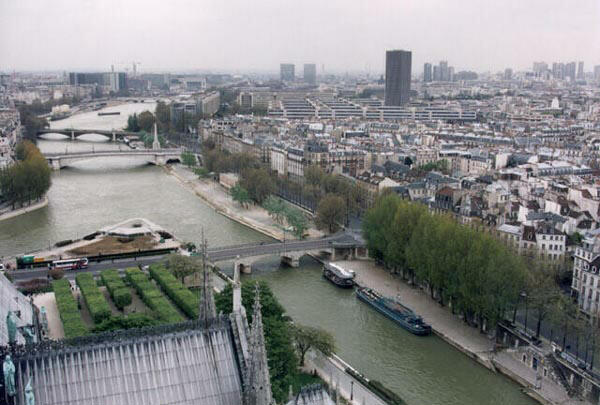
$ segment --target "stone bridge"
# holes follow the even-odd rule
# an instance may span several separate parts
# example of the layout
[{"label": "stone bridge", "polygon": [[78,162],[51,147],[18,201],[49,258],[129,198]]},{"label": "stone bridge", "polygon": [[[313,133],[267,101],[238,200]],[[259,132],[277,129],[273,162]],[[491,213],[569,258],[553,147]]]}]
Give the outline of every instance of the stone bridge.
[{"label": "stone bridge", "polygon": [[127,149],[125,150],[75,152],[69,153],[47,153],[44,155],[53,170],[59,170],[76,162],[107,157],[143,157],[148,163],[161,166],[171,162],[180,161],[180,157],[183,149]]},{"label": "stone bridge", "polygon": [[330,261],[341,257],[346,258],[367,258],[365,243],[358,234],[346,233],[342,232],[325,238],[286,241],[282,242],[269,242],[255,243],[217,248],[212,248],[207,251],[208,260],[213,263],[221,261],[234,260],[236,268],[239,266],[243,272],[250,273],[252,261],[261,257],[279,254],[282,262],[293,267],[298,267],[300,257],[308,253],[321,253],[327,255]]},{"label": "stone bridge", "polygon": [[105,136],[115,143],[118,140],[122,140],[126,137],[130,136],[134,136],[136,137],[140,135],[139,133],[127,131],[119,130],[111,130],[89,129],[79,129],[68,128],[64,129],[42,129],[37,132],[37,136],[39,137],[46,134],[61,134],[71,138],[72,141],[83,135],[90,134],[97,134]]}]

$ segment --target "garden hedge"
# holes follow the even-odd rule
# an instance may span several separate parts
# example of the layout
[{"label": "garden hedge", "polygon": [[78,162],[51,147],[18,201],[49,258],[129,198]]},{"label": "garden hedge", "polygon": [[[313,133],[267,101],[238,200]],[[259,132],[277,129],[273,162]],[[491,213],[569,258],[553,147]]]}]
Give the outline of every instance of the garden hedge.
[{"label": "garden hedge", "polygon": [[117,270],[111,269],[109,270],[103,270],[101,273],[101,280],[107,288],[113,301],[118,308],[122,310],[132,302],[132,296],[129,288],[125,284],[123,280],[120,276]]},{"label": "garden hedge", "polygon": [[168,299],[164,296],[155,284],[149,279],[147,275],[137,268],[129,268],[125,270],[126,279],[136,290],[146,305],[155,312],[158,319],[164,323],[176,323],[185,320],[178,312]]},{"label": "garden hedge", "polygon": [[149,271],[151,276],[160,286],[167,295],[189,318],[196,319],[198,316],[198,307],[199,301],[198,297],[187,288],[171,273],[161,265],[151,265]]},{"label": "garden hedge", "polygon": [[110,318],[111,314],[111,310],[108,303],[96,283],[92,274],[90,273],[81,273],[76,275],[76,281],[81,291],[82,297],[84,298],[85,302],[95,324],[99,324],[104,320]]},{"label": "garden hedge", "polygon": [[66,338],[70,338],[82,336],[88,334],[88,329],[81,318],[77,303],[71,291],[71,287],[69,281],[65,279],[52,281],[52,287],[54,291],[55,297],[61,320],[63,324],[64,333]]}]

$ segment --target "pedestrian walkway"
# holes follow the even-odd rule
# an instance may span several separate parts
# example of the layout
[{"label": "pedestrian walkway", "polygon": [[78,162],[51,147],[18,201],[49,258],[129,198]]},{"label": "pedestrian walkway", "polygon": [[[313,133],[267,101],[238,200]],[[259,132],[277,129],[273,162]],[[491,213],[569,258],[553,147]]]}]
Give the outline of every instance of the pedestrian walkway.
[{"label": "pedestrian walkway", "polygon": [[[337,387],[342,397],[349,401],[351,405],[386,405],[386,403],[365,387],[357,380],[345,371],[347,365],[340,359],[330,358],[319,352],[311,350],[306,354],[305,363],[305,370],[309,372],[316,371],[320,378],[324,380],[331,387]],[[352,396],[352,401],[349,400]]]},{"label": "pedestrian walkway", "polygon": [[374,289],[385,295],[396,298],[422,316],[425,321],[430,324],[436,333],[450,344],[488,368],[494,369],[499,368],[513,379],[538,394],[549,403],[560,405],[575,404],[581,405],[587,403],[569,398],[563,386],[548,378],[544,378],[541,390],[535,388],[535,374],[532,369],[517,360],[508,353],[492,354],[494,341],[489,339],[485,334],[480,333],[478,329],[467,326],[459,317],[451,313],[448,307],[442,307],[436,302],[424,291],[409,285],[396,276],[389,273],[372,261],[339,261],[340,266],[356,271],[356,279],[358,283]]},{"label": "pedestrian walkway", "polygon": [[[175,165],[168,169],[173,176],[196,193],[200,197],[210,205],[218,212],[226,216],[235,221],[243,224],[276,239],[281,240],[285,238],[294,239],[294,236],[289,232],[284,233],[282,226],[274,221],[265,209],[260,206],[251,204],[248,208],[244,208],[234,201],[226,190],[219,184],[211,180],[202,180],[187,168]],[[323,236],[323,233],[311,226],[307,231],[309,237],[314,238]]]}]

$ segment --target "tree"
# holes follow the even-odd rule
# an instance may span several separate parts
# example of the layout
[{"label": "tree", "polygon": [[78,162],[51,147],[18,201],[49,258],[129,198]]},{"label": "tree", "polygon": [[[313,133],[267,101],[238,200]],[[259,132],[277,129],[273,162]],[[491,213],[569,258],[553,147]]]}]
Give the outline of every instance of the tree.
[{"label": "tree", "polygon": [[248,192],[252,200],[261,205],[267,198],[270,195],[275,191],[275,184],[269,173],[264,169],[246,169],[242,174],[240,182],[242,187],[249,191]]},{"label": "tree", "polygon": [[329,233],[333,233],[337,231],[344,220],[344,216],[346,212],[346,202],[340,197],[333,194],[328,194],[319,203],[317,210],[315,222],[319,230],[320,229],[327,229]]},{"label": "tree", "polygon": [[198,167],[194,169],[194,173],[200,178],[208,178],[210,174],[210,173],[207,168],[202,167]]},{"label": "tree", "polygon": [[529,307],[536,312],[537,320],[535,338],[539,337],[542,322],[547,318],[558,299],[561,294],[556,282],[555,272],[550,263],[541,257],[537,256],[533,260],[529,260],[529,269],[526,288]]},{"label": "tree", "polygon": [[312,348],[318,350],[328,357],[335,349],[335,341],[332,335],[328,332],[320,328],[295,324],[292,330],[292,334],[295,344],[300,356],[300,365],[304,367],[305,357],[306,353]]},{"label": "tree", "polygon": [[304,174],[305,182],[310,185],[315,186],[320,186],[323,180],[326,175],[322,168],[316,165],[311,165],[304,170]]},{"label": "tree", "polygon": [[4,200],[12,204],[13,208],[18,204],[22,205],[26,202],[39,199],[46,193],[51,184],[51,171],[44,157],[33,143],[25,140],[21,145],[17,146],[19,157],[23,159],[8,167],[0,169],[0,194]]},{"label": "tree", "polygon": [[126,129],[127,131],[138,132],[140,131],[137,114],[135,112],[134,114],[129,116],[127,125]]},{"label": "tree", "polygon": [[251,199],[247,190],[243,187],[238,183],[231,188],[230,192],[233,200],[237,202],[244,208],[246,208]]},{"label": "tree", "polygon": [[145,131],[149,133],[153,131],[153,127],[156,120],[154,114],[153,114],[149,111],[143,111],[137,118],[138,125],[140,129],[140,130]]},{"label": "tree", "polygon": [[270,195],[263,204],[263,206],[269,214],[277,223],[282,224],[285,217],[286,211],[286,206],[284,202],[280,198]]},{"label": "tree", "polygon": [[198,266],[196,262],[190,257],[173,253],[168,255],[165,264],[166,268],[177,278],[181,280],[183,284],[186,277],[198,271]]},{"label": "tree", "polygon": [[294,235],[298,238],[302,239],[308,227],[308,224],[306,219],[302,212],[298,209],[286,206],[285,211],[285,216],[287,224],[292,227]]},{"label": "tree", "polygon": [[168,105],[163,101],[159,101],[156,106],[155,111],[155,116],[159,129],[163,132],[168,132],[170,129],[170,109]]},{"label": "tree", "polygon": [[48,275],[54,280],[58,280],[63,278],[65,273],[64,269],[57,268],[53,268],[53,269],[48,270]]},{"label": "tree", "polygon": [[182,163],[188,167],[196,166],[197,162],[196,157],[192,152],[186,151],[181,153],[181,157]]}]

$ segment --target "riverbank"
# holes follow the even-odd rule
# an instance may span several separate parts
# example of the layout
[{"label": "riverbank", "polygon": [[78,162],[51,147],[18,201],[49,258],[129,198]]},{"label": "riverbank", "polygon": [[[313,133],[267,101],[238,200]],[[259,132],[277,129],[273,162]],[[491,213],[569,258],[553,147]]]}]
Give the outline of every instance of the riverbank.
[{"label": "riverbank", "polygon": [[39,201],[26,207],[19,208],[14,210],[0,211],[0,221],[15,217],[24,214],[46,207],[48,205],[49,201],[47,196],[44,196],[41,201]]},{"label": "riverbank", "polygon": [[542,389],[536,389],[536,375],[531,369],[505,352],[494,354],[492,350],[493,342],[475,328],[469,327],[446,307],[441,307],[438,303],[433,301],[425,291],[410,286],[372,261],[342,261],[337,263],[343,267],[355,271],[357,282],[362,285],[375,289],[385,295],[397,298],[412,309],[431,325],[435,334],[457,349],[493,372],[500,372],[524,387],[524,391],[538,402],[548,405],[585,404],[586,402],[569,398],[564,388],[556,382],[548,378],[543,378]]},{"label": "riverbank", "polygon": [[[285,239],[296,239],[291,233],[283,231],[281,225],[277,224],[269,215],[267,211],[258,205],[252,205],[248,208],[243,208],[233,201],[228,192],[219,184],[211,180],[203,180],[189,170],[181,166],[166,166],[165,171],[177,179],[180,183],[193,192],[217,212],[222,215],[236,222],[277,240],[282,241]],[[321,237],[325,234],[313,227],[307,230],[309,237],[316,238]]]}]

